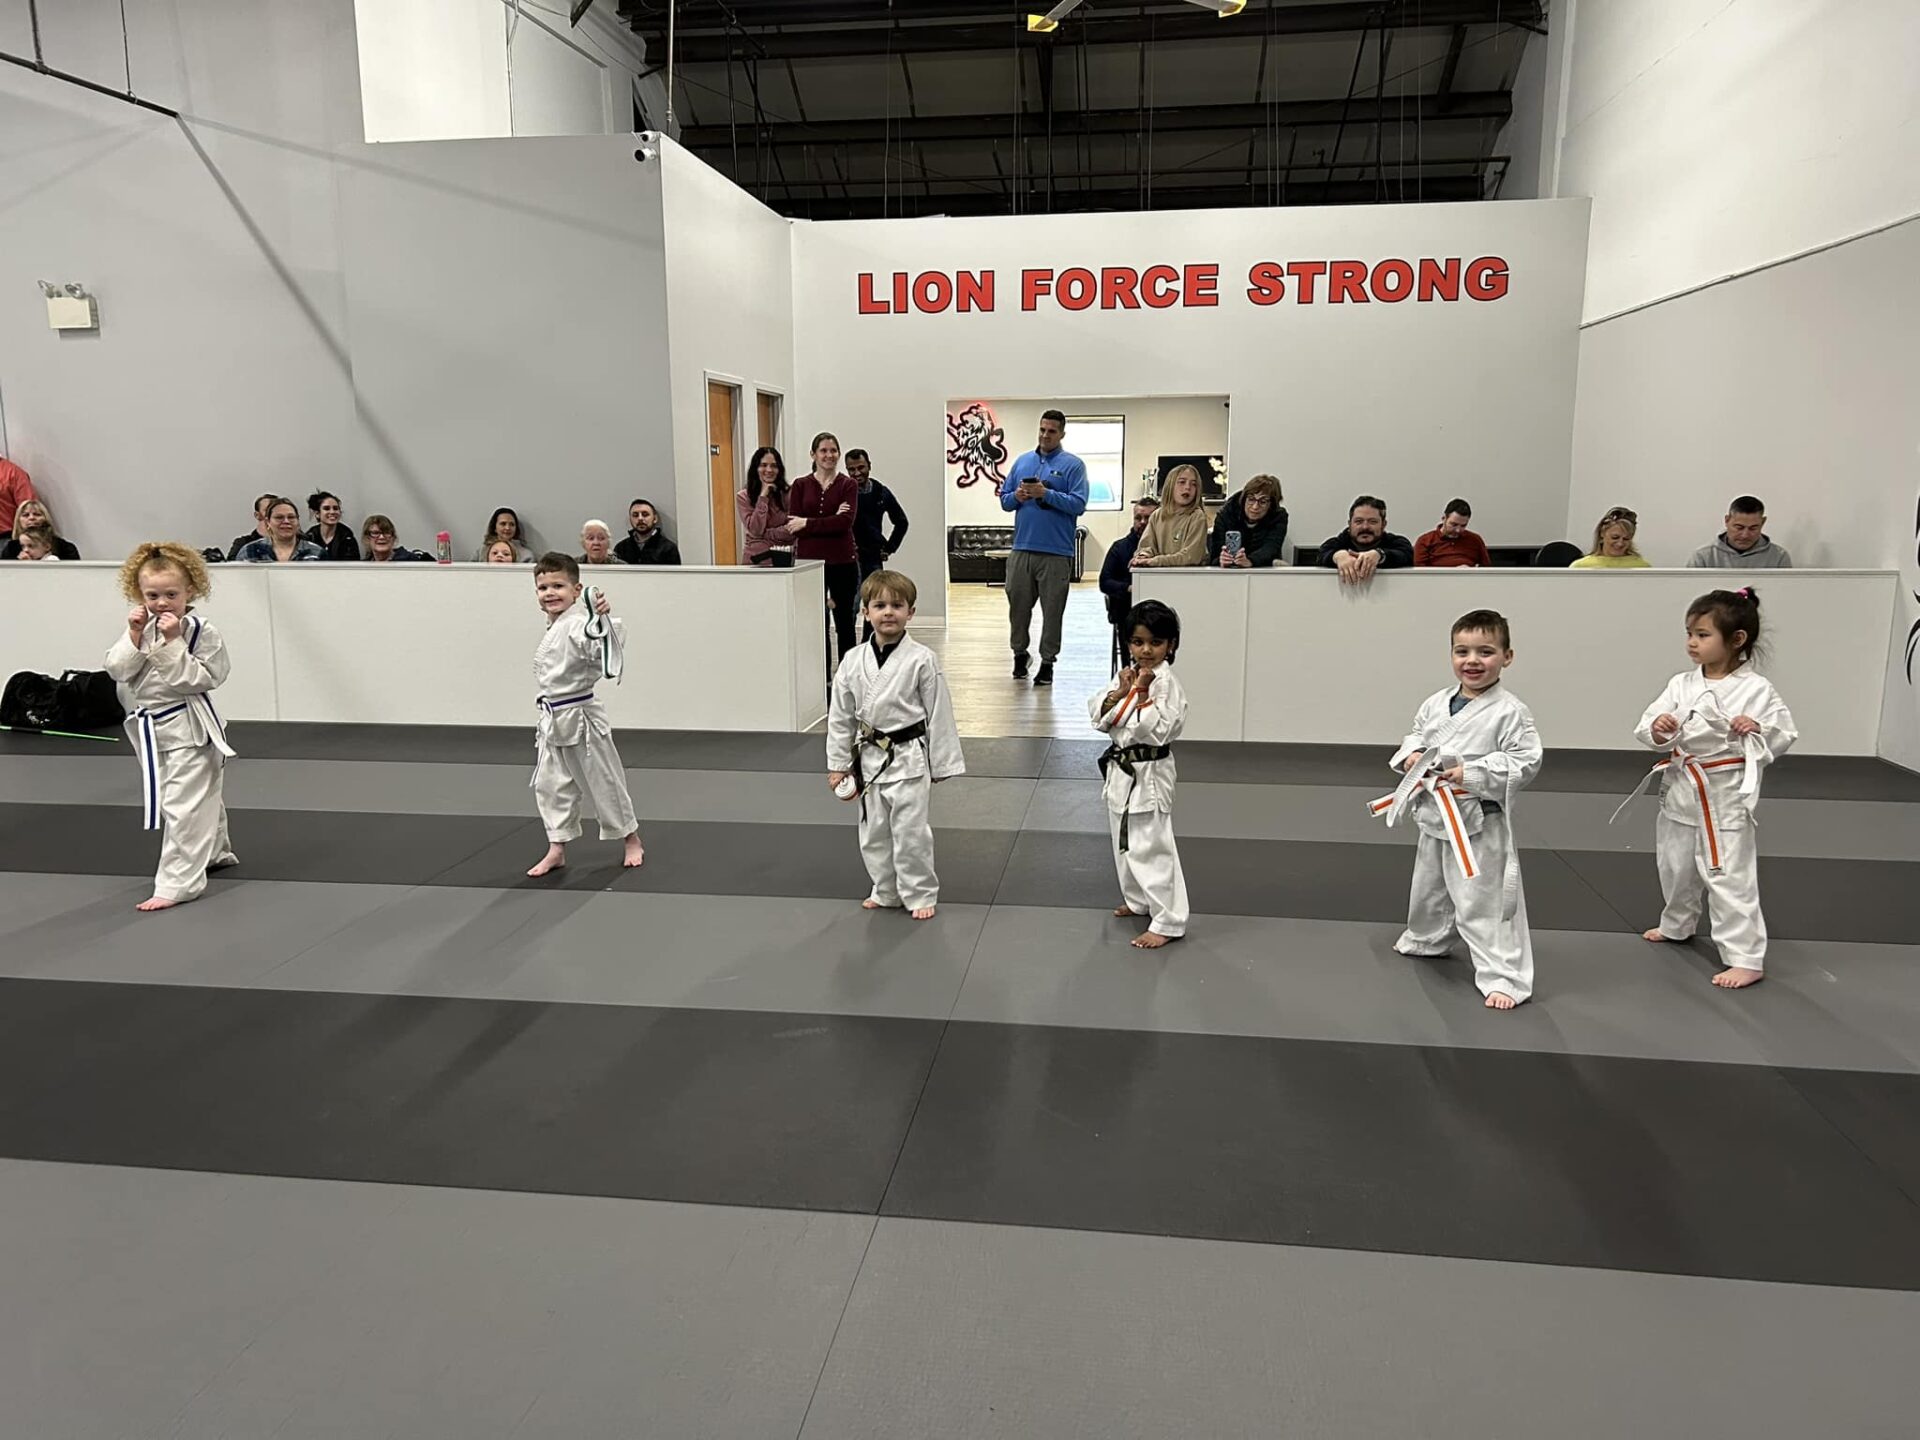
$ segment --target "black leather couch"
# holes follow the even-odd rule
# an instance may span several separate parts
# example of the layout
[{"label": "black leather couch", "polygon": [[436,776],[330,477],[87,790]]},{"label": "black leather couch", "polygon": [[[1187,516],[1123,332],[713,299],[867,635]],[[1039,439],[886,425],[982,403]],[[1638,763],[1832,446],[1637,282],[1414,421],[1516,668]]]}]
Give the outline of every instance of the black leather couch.
[{"label": "black leather couch", "polygon": [[[1488,550],[1494,567],[1527,567],[1535,564],[1535,556],[1539,547],[1529,546],[1489,545]],[[1296,566],[1311,567],[1316,563],[1319,546],[1294,546],[1293,551],[1293,562]]]},{"label": "black leather couch", "polygon": [[[1005,583],[1006,558],[1005,553],[1013,547],[1014,526],[958,525],[947,527],[949,581],[957,583]],[[1078,582],[1084,577],[1088,531],[1083,527],[1077,527],[1072,580]]]}]

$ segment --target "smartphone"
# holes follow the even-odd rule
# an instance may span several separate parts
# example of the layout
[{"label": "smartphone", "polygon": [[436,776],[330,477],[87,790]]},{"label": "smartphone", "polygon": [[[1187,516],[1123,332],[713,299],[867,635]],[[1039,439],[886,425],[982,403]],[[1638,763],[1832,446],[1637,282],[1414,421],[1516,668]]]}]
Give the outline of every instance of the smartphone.
[{"label": "smartphone", "polygon": [[1236,557],[1241,553],[1242,545],[1242,532],[1235,530],[1230,530],[1224,535],[1223,546],[1225,553],[1231,557]]}]

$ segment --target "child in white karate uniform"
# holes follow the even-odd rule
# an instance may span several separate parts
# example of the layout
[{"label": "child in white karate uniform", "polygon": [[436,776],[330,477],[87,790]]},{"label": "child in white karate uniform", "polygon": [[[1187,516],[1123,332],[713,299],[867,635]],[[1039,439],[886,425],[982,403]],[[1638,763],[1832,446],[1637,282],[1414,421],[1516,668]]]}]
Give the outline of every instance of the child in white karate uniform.
[{"label": "child in white karate uniform", "polygon": [[1656,833],[1657,864],[1665,903],[1659,924],[1643,933],[1649,942],[1690,940],[1698,927],[1704,901],[1724,969],[1712,979],[1721,988],[1742,988],[1763,979],[1767,936],[1758,893],[1754,812],[1765,767],[1786,752],[1798,737],[1792,716],[1770,681],[1755,672],[1750,663],[1762,632],[1757,592],[1745,586],[1737,591],[1716,590],[1698,598],[1687,612],[1686,649],[1695,667],[1676,675],[1642,716],[1634,734],[1643,744],[1671,752],[1647,777],[1664,779]]},{"label": "child in white karate uniform", "polygon": [[223,800],[224,759],[234,754],[209,693],[229,677],[230,660],[219,632],[210,622],[192,612],[192,603],[210,593],[210,580],[200,555],[175,542],[149,542],[136,548],[120,569],[121,588],[132,603],[124,632],[107,652],[104,666],[115,681],[141,771],[145,829],[164,831],[153,895],[136,908],[156,912],[196,898],[205,890],[208,871],[235,864]]},{"label": "child in white karate uniform", "polygon": [[1113,913],[1116,917],[1149,916],[1149,927],[1130,941],[1135,948],[1159,948],[1184,935],[1189,916],[1188,897],[1170,819],[1177,779],[1171,747],[1183,728],[1188,701],[1172,667],[1179,640],[1178,614],[1161,602],[1149,600],[1133,606],[1124,625],[1130,664],[1120,671],[1108,691],[1090,697],[1089,711],[1095,728],[1106,735],[1110,744],[1099,760],[1122,903]]},{"label": "child in white karate uniform", "polygon": [[945,682],[936,656],[905,632],[917,603],[917,587],[909,577],[885,568],[869,574],[860,587],[860,606],[871,637],[842,658],[833,681],[827,737],[828,784],[842,800],[861,804],[860,843],[872,887],[863,909],[906,908],[917,921],[933,918],[939,897],[930,818],[930,785],[964,773],[964,758]]},{"label": "child in white karate uniform", "polygon": [[1451,629],[1451,660],[1457,683],[1433,694],[1418,708],[1412,729],[1389,763],[1406,776],[1394,794],[1373,802],[1370,808],[1392,825],[1411,815],[1420,831],[1410,895],[1408,925],[1393,947],[1408,956],[1444,956],[1456,930],[1467,943],[1478,987],[1489,1009],[1508,1011],[1530,998],[1533,990],[1533,953],[1511,814],[1517,794],[1539,773],[1544,754],[1529,708],[1501,682],[1513,658],[1508,621],[1496,612],[1478,609],[1460,617]]},{"label": "child in white karate uniform", "polygon": [[596,588],[583,591],[577,561],[561,552],[548,552],[535,563],[534,574],[537,602],[548,618],[548,628],[535,652],[534,667],[540,713],[536,766],[531,785],[549,842],[547,854],[526,872],[536,878],[566,865],[566,843],[579,838],[582,791],[591,799],[603,839],[623,838],[623,867],[642,865],[643,851],[621,761],[603,706],[593,691],[600,678],[618,678],[623,663],[624,629],[610,614],[608,598]]}]

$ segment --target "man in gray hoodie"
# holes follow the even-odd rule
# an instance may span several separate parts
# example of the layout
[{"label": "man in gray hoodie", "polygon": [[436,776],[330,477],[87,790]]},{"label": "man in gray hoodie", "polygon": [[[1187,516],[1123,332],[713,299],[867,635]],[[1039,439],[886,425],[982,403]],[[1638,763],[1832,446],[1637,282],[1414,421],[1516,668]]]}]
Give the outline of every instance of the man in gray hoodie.
[{"label": "man in gray hoodie", "polygon": [[1725,530],[1715,541],[1695,551],[1687,562],[1688,568],[1725,568],[1754,569],[1792,568],[1792,560],[1787,550],[1771,541],[1764,533],[1766,516],[1763,502],[1750,494],[1734,498],[1725,519]]}]

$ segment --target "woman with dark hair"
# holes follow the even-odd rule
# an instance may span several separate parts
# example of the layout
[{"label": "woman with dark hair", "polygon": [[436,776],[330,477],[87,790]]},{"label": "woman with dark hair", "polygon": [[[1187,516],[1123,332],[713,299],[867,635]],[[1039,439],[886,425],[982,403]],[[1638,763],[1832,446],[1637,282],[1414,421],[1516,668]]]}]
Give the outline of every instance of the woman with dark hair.
[{"label": "woman with dark hair", "polygon": [[320,548],[324,559],[330,561],[357,561],[361,558],[359,548],[351,527],[342,523],[342,507],[338,496],[324,490],[313,493],[308,500],[308,509],[317,522],[306,531],[306,537]]},{"label": "woman with dark hair", "polygon": [[242,547],[235,558],[240,562],[257,563],[321,561],[326,557],[318,544],[302,535],[298,525],[299,507],[290,497],[278,497],[267,506],[268,534]]},{"label": "woman with dark hair", "polygon": [[787,515],[789,491],[783,458],[775,447],[763,446],[755,451],[748,465],[746,486],[735,495],[736,508],[745,540],[745,563],[770,568],[791,568],[794,563],[794,541],[799,530],[805,528],[803,520],[796,528]]},{"label": "woman with dark hair", "polygon": [[528,564],[535,558],[532,550],[523,543],[522,529],[516,511],[509,507],[500,507],[493,512],[486,531],[471,557],[472,563],[486,563],[489,546],[496,540],[505,540],[513,546],[517,561]]},{"label": "woman with dark hair", "polygon": [[1244,488],[1227,499],[1216,516],[1208,543],[1208,564],[1226,568],[1270,568],[1283,563],[1289,512],[1280,504],[1282,493],[1278,478],[1269,474],[1254,475]]},{"label": "woman with dark hair", "polygon": [[829,431],[816,435],[810,447],[813,463],[811,473],[793,484],[789,493],[790,530],[801,531],[796,546],[798,558],[824,561],[826,589],[831,603],[839,655],[844,656],[855,644],[854,605],[860,581],[857,557],[852,531],[858,495],[856,483],[839,470],[840,444]]}]

